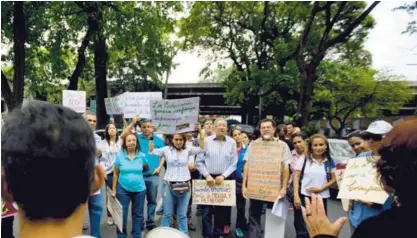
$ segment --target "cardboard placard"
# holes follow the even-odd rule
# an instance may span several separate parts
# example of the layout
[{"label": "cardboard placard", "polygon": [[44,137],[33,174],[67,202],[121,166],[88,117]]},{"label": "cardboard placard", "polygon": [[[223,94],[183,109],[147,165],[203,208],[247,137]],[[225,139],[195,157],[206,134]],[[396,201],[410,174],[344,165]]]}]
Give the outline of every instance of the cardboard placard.
[{"label": "cardboard placard", "polygon": [[199,97],[192,97],[194,98],[189,98],[169,100],[151,100],[151,108],[152,122],[155,126],[156,130],[160,133],[167,134],[182,133],[196,130],[195,129],[195,124],[198,123],[199,103]]},{"label": "cardboard placard", "polygon": [[281,187],[282,162],[283,158],[283,147],[276,141],[253,141],[247,152],[248,160],[248,179],[247,196],[251,199],[273,202],[278,198]]},{"label": "cardboard placard", "polygon": [[121,99],[119,101],[119,105],[122,109],[125,118],[131,118],[138,115],[142,118],[151,118],[151,114],[150,103],[151,100],[157,100],[162,99],[162,92],[128,92],[121,95]]},{"label": "cardboard placard", "polygon": [[112,216],[113,219],[119,230],[119,231],[123,231],[123,208],[121,204],[117,199],[117,198],[112,196],[111,193],[111,189],[107,186],[106,185],[107,193],[107,208]]},{"label": "cardboard placard", "polygon": [[354,200],[356,199],[370,202],[379,204],[383,204],[388,197],[388,194],[385,192],[377,178],[377,171],[375,167],[375,163],[378,158],[374,157],[362,157],[360,158],[350,159],[347,164],[346,169],[343,175],[343,179],[339,188],[338,199],[349,199]]},{"label": "cardboard placard", "polygon": [[79,113],[85,113],[86,111],[86,92],[84,91],[64,90],[62,92],[63,106],[70,108],[76,112]]},{"label": "cardboard placard", "polygon": [[192,203],[198,205],[204,205],[227,206],[236,206],[236,186],[234,180],[225,180],[222,185],[208,186],[206,180],[192,180],[193,185],[192,186]]}]

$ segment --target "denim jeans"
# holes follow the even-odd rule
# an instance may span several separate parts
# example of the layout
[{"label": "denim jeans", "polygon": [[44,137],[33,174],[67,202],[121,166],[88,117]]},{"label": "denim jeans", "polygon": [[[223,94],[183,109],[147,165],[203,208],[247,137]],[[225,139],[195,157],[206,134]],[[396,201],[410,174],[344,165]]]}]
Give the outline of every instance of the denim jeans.
[{"label": "denim jeans", "polygon": [[[188,225],[187,212],[189,201],[191,194],[190,192],[186,192],[181,195],[174,194],[169,188],[166,192],[164,199],[164,214],[163,212],[161,227],[169,227],[171,218],[174,214],[174,207],[178,207],[176,212],[177,218],[179,225],[179,230],[188,236]],[[168,183],[165,180],[164,183]]]},{"label": "denim jeans", "polygon": [[128,210],[130,202],[132,202],[131,210],[132,214],[132,236],[135,238],[141,238],[141,226],[143,222],[144,205],[146,190],[139,192],[130,192],[125,190],[118,182],[116,192],[116,196],[123,208],[123,230],[122,232],[117,229],[117,238],[127,238],[127,232]]},{"label": "denim jeans", "polygon": [[88,201],[88,207],[90,223],[91,236],[101,238],[100,228],[101,220],[103,209],[104,201],[102,193],[99,194],[91,196],[90,197]]},{"label": "denim jeans", "polygon": [[[113,181],[113,172],[107,175],[106,184],[110,189],[112,189]],[[110,217],[111,217],[111,215],[108,209],[107,210],[107,216]],[[107,203],[107,200],[106,201]]]},{"label": "denim jeans", "polygon": [[159,210],[162,210],[163,212],[164,208],[164,196],[165,198],[164,194],[166,187],[166,183],[164,182],[162,182],[161,186],[160,195],[161,193],[162,204]]},{"label": "denim jeans", "polygon": [[237,211],[236,220],[236,229],[239,228],[243,230],[246,230],[246,226],[247,220],[245,216],[246,206],[246,201],[242,194],[242,182],[237,180],[236,181],[236,207]]},{"label": "denim jeans", "polygon": [[[296,238],[309,238],[309,236],[307,228],[303,217],[301,209],[298,209],[294,207],[294,225],[296,233]],[[300,198],[302,206],[305,206],[305,196],[301,194],[300,193]],[[326,215],[327,213],[327,199],[323,199],[323,202],[325,207]]]},{"label": "denim jeans", "polygon": [[159,180],[159,175],[152,175],[154,176],[150,176],[144,177],[146,188],[147,211],[147,216],[146,225],[147,227],[154,226],[155,226],[155,213],[157,202],[157,196]]}]

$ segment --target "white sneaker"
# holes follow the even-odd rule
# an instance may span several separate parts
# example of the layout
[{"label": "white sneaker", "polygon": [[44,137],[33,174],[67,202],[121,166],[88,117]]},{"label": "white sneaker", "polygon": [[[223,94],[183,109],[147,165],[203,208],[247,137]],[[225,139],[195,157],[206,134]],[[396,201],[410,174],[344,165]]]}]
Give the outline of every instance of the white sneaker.
[{"label": "white sneaker", "polygon": [[108,225],[113,225],[114,223],[114,221],[112,217],[108,217]]}]

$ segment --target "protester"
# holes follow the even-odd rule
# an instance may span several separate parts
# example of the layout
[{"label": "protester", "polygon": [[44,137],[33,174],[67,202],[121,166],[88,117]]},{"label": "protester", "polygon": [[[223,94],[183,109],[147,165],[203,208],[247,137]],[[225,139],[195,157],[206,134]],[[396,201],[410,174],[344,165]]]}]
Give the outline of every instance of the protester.
[{"label": "protester", "polygon": [[[237,168],[235,172],[236,186],[236,208],[237,212],[236,217],[236,237],[244,237],[244,230],[246,230],[247,219],[245,215],[246,211],[246,201],[242,193],[243,169],[244,165],[244,161],[243,159],[245,155],[247,147],[243,144],[242,137],[242,132],[239,128],[235,128],[231,130],[230,135],[235,141],[237,145],[237,151],[238,157]],[[230,223],[229,228],[230,230]]]},{"label": "protester", "polygon": [[[393,193],[394,201],[394,206],[390,209],[377,216],[369,218],[360,224],[352,236],[352,238],[369,238],[376,237],[381,238],[404,237],[414,237],[415,231],[415,221],[414,217],[417,210],[417,205],[416,201],[417,193],[417,160],[417,120],[410,120],[401,123],[394,127],[382,140],[378,152],[381,156],[376,165],[378,177],[386,192]],[[303,215],[310,232],[310,236],[314,238],[326,238],[337,237],[341,230],[347,218],[345,217],[340,218],[332,224],[326,216],[324,209],[324,205],[321,197],[313,195],[311,201],[306,198],[306,206],[303,210]]]},{"label": "protester", "polygon": [[[154,145],[155,148],[161,148],[165,146],[163,139],[158,136],[154,136],[152,126],[150,121],[143,119],[140,124],[141,134],[137,134],[137,138],[140,145],[140,149],[142,153],[144,153],[149,166],[149,170],[143,173],[145,181],[146,189],[147,213],[146,228],[151,231],[155,226],[155,213],[157,202],[157,197],[159,181],[159,174],[163,168],[164,162],[164,158],[161,159],[154,155],[149,154],[149,146],[150,138],[153,137]],[[133,126],[135,126],[140,120],[139,116],[137,116],[132,118],[132,121],[122,134],[123,136],[129,132]]]},{"label": "protester", "polygon": [[[104,204],[104,200],[100,190],[98,190],[95,194],[90,197],[88,204],[89,215],[90,225],[90,231],[92,236],[100,238],[101,236],[100,227],[103,209]],[[94,132],[94,138],[96,142],[96,159],[95,161],[98,165],[99,159],[102,155],[102,152],[99,146],[101,142],[101,137]],[[90,126],[93,131],[95,131],[97,122],[96,115],[92,114],[87,114],[86,119]]]},{"label": "protester", "polygon": [[112,196],[116,196],[123,208],[123,230],[121,231],[117,228],[117,237],[122,238],[127,236],[128,209],[131,202],[132,204],[131,208],[132,210],[132,234],[134,238],[141,238],[141,225],[143,221],[144,202],[146,193],[146,188],[143,173],[144,172],[149,169],[148,162],[144,153],[140,151],[140,145],[137,141],[136,134],[128,134],[124,139],[121,152],[117,156],[114,165]]},{"label": "protester", "polygon": [[154,149],[152,138],[149,147],[149,153],[160,157],[164,155],[167,165],[167,169],[164,178],[164,182],[167,188],[164,192],[164,211],[161,225],[165,227],[169,227],[171,218],[174,214],[174,205],[177,204],[177,215],[179,223],[179,230],[188,236],[188,227],[187,216],[188,204],[191,196],[190,185],[190,180],[191,178],[190,171],[195,168],[194,160],[191,156],[200,153],[202,150],[198,147],[190,147],[186,148],[186,138],[184,134],[174,134],[170,142],[170,145],[159,149]]},{"label": "protester", "polygon": [[[349,217],[350,227],[350,231],[352,235],[360,223],[369,218],[377,215],[382,212],[382,205],[378,204],[374,204],[366,201],[360,200],[356,200],[354,201],[350,201]],[[360,154],[365,154],[370,151],[368,144],[369,143],[362,138],[363,133],[358,130],[347,135],[347,139],[352,148],[355,152],[357,156],[361,157]]]},{"label": "protester", "polygon": [[[324,205],[327,213],[327,200],[330,196],[329,188],[336,182],[336,177],[335,172],[336,168],[334,162],[330,157],[329,144],[326,137],[320,134],[311,135],[308,146],[306,157],[297,161],[293,184],[294,190],[294,220],[297,220],[297,238],[305,237],[309,237],[303,221],[301,210],[301,205],[304,205],[304,198],[309,197],[313,194],[320,194],[323,198]],[[301,180],[301,188],[299,187]]]},{"label": "protester", "polygon": [[281,124],[277,126],[277,131],[276,129],[275,137],[276,137],[280,138],[278,139],[285,142],[288,146],[291,151],[294,149],[294,146],[292,142],[292,136],[294,136],[290,133],[288,133],[287,128],[285,124]]},{"label": "protester", "polygon": [[[105,128],[105,136],[104,140],[100,143],[100,148],[102,151],[102,155],[99,159],[100,164],[104,167],[107,175],[106,180],[106,185],[111,189],[113,186],[113,177],[114,165],[116,157],[121,150],[122,140],[118,138],[116,126],[113,124],[108,124]],[[107,208],[108,224],[113,226],[114,221],[108,209]]]},{"label": "protester", "polygon": [[[268,141],[273,146],[280,146],[283,152],[282,165],[282,182],[281,186],[282,188],[279,192],[279,196],[281,199],[285,199],[287,186],[289,175],[289,165],[291,158],[291,153],[286,143],[278,139],[278,144],[274,143],[276,140],[274,136],[276,125],[274,120],[270,119],[264,119],[259,122],[260,136],[261,136],[258,140]],[[265,201],[261,201],[252,199],[250,200],[249,219],[249,231],[248,238],[257,238],[262,237],[261,218],[264,202]],[[248,156],[252,143],[248,147],[246,154],[244,158],[245,163],[244,168],[244,173],[242,183],[242,193],[245,198],[247,198],[246,195],[249,170],[247,162],[249,158]],[[267,203],[268,208],[272,208],[273,203]]]},{"label": "protester", "polygon": [[[227,135],[227,124],[226,120],[222,118],[218,118],[215,122],[215,134],[204,139],[204,153],[199,154],[196,160],[197,168],[202,175],[203,175],[210,186],[222,184],[224,180],[233,180],[237,164],[237,149],[236,142]],[[230,212],[231,207],[219,206],[203,206],[203,237],[218,238],[225,235],[224,232],[224,226],[227,225],[227,216]],[[214,215],[214,230],[213,227],[212,215]]]},{"label": "protester", "polygon": [[286,126],[286,131],[285,135],[291,135],[293,134],[294,124],[292,123],[288,123],[285,125],[284,123],[285,128]]},{"label": "protester", "polygon": [[19,233],[19,238],[70,238],[81,236],[84,217],[90,194],[96,193],[104,183],[105,173],[101,166],[95,165],[96,146],[93,133],[87,122],[79,114],[65,107],[44,102],[33,101],[9,113],[1,132],[2,192],[2,199],[18,203]]},{"label": "protester", "polygon": [[248,146],[250,143],[250,137],[248,133],[243,131],[241,133],[242,138],[242,142],[244,146]]}]

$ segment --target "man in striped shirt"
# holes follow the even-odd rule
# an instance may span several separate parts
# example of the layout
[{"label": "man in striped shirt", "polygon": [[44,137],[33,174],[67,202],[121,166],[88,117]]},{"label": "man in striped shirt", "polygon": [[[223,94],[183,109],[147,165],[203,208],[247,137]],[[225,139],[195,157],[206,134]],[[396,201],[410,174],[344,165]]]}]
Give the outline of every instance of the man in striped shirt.
[{"label": "man in striped shirt", "polygon": [[[222,118],[218,118],[214,123],[215,129],[215,134],[204,139],[204,144],[205,152],[198,155],[196,160],[197,168],[202,175],[206,178],[207,183],[211,186],[222,184],[225,179],[234,179],[233,175],[237,165],[237,146],[235,141],[231,138],[227,136],[227,124],[226,120]],[[224,231],[224,227],[228,222],[227,216],[230,216],[231,207],[217,206],[203,206],[203,237],[218,238],[221,236],[225,236]],[[212,217],[214,213],[214,228],[213,230]]]}]

